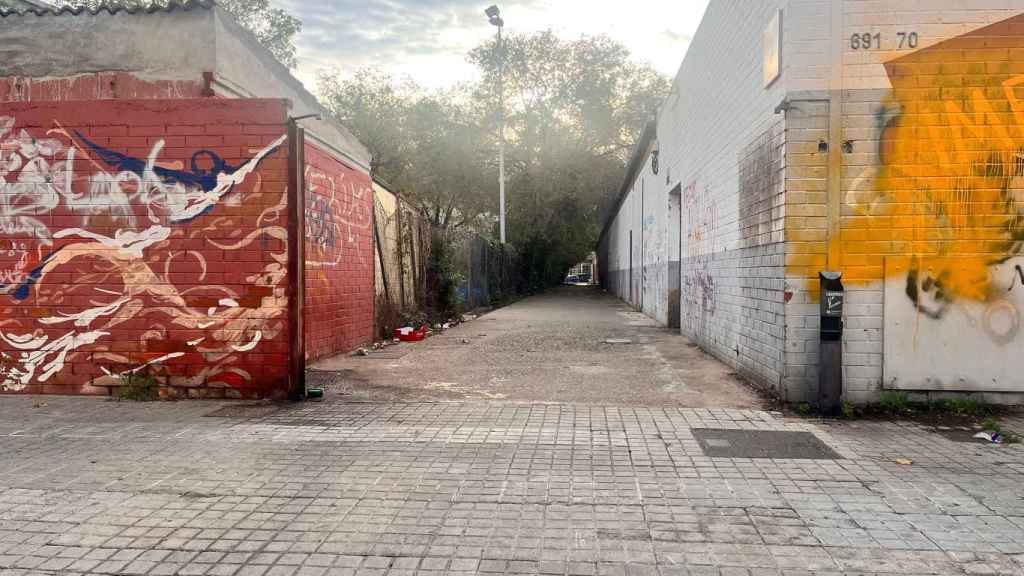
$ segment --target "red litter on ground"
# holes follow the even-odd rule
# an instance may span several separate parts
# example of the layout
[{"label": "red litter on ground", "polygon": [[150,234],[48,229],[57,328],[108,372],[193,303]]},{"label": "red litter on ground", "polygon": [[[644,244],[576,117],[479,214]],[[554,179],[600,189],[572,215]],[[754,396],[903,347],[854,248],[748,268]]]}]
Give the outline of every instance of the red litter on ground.
[{"label": "red litter on ground", "polygon": [[411,327],[396,328],[394,332],[395,337],[402,341],[409,342],[421,341],[425,339],[429,330],[429,326],[423,325],[418,330]]}]

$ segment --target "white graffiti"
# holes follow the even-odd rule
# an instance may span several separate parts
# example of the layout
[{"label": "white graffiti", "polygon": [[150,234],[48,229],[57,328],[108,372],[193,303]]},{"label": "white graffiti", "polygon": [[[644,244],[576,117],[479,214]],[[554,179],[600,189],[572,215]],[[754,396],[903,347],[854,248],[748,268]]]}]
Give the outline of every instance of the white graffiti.
[{"label": "white graffiti", "polygon": [[108,376],[122,377],[130,374],[134,374],[150,366],[159,364],[167,360],[181,357],[185,355],[184,353],[178,352],[167,354],[149,361],[137,367],[119,372],[114,373],[104,367],[99,368]]},{"label": "white graffiti", "polygon": [[132,231],[118,230],[113,238],[78,228],[60,231],[54,234],[54,238],[62,238],[70,236],[78,236],[94,240],[106,247],[115,249],[126,256],[134,258],[143,258],[143,250],[170,237],[171,229],[160,226],[153,226],[139,234]]},{"label": "white graffiti", "polygon": [[[271,254],[263,271],[245,278],[250,286],[271,290],[259,308],[239,307],[240,295],[225,287],[203,286],[205,290],[221,290],[219,305],[227,308],[213,319],[190,307],[185,294],[171,280],[175,268],[186,263],[172,263],[175,253],[165,250],[177,226],[184,225],[221,204],[238,204],[242,199],[228,195],[255,172],[260,162],[286,142],[282,135],[239,166],[229,166],[217,157],[213,171],[197,167],[193,156],[192,172],[180,171],[181,163],[159,163],[164,141],[156,142],[144,161],[100,148],[58,126],[47,134],[64,137],[68,144],[57,138],[34,138],[24,130],[15,130],[15,118],[0,116],[0,237],[11,240],[11,246],[0,246],[0,294],[16,294],[19,300],[36,293],[48,274],[80,259],[91,259],[89,266],[78,266],[90,280],[49,286],[48,302],[69,306],[68,296],[76,289],[90,289],[117,297],[112,302],[92,302],[88,308],[54,313],[34,320],[40,328],[71,324],[75,329],[55,338],[41,332],[0,331],[0,340],[12,353],[0,353],[0,389],[18,391],[61,372],[72,355],[110,335],[114,327],[141,314],[165,316],[169,323],[188,329],[213,329],[205,336],[188,341],[190,348],[209,341],[212,347],[200,350],[210,358],[199,376],[179,377],[195,383],[228,371],[250,382],[248,371],[230,368],[234,353],[252,351],[264,337],[273,338],[283,329],[279,322],[271,326],[271,320],[285,308],[286,253]],[[283,194],[280,205],[261,214],[255,231],[233,249],[241,248],[260,236],[288,242],[284,227],[264,225],[271,211],[280,212],[287,202]],[[80,226],[50,230],[46,215],[59,208],[81,217]],[[116,378],[183,355],[173,351],[122,372],[100,368],[107,378]],[[102,345],[88,349],[94,359],[131,364],[139,363]],[[152,319],[152,328],[141,337],[142,341],[166,336],[166,327]],[[207,263],[198,251],[184,250],[198,261],[201,272],[195,274],[198,283],[206,277]],[[204,234],[229,225],[220,219],[202,227]],[[124,285],[121,291],[89,286],[96,284]],[[76,176],[76,168],[95,167],[88,176]],[[255,335],[249,342],[237,343],[241,334]],[[162,264],[163,277],[153,272],[153,264]],[[102,228],[90,229],[102,216]],[[0,323],[23,325],[13,318]],[[53,250],[55,239],[66,242]]]},{"label": "white graffiti", "polygon": [[58,317],[48,317],[42,318],[38,321],[43,324],[52,325],[59,324],[70,321],[74,321],[74,325],[78,327],[87,327],[99,317],[109,315],[115,313],[121,306],[129,301],[131,297],[126,297],[109,304],[91,308],[76,314],[63,314]]},{"label": "white graffiti", "polygon": [[0,285],[19,283],[25,279],[29,253],[27,241],[20,241],[12,240],[8,249],[0,249],[0,257],[5,257],[12,263],[9,268],[4,269],[0,268]]},{"label": "white graffiti", "polygon": [[245,352],[253,350],[258,345],[262,338],[262,333],[257,330],[254,335],[253,339],[249,343],[242,345],[232,345],[232,348],[236,351],[241,352]]},{"label": "white graffiti", "polygon": [[[91,331],[82,333],[70,332],[59,338],[49,342],[48,336],[41,336],[25,343],[21,343],[0,332],[0,338],[13,348],[27,351],[21,353],[16,365],[6,369],[4,387],[11,390],[21,390],[28,386],[34,378],[41,382],[46,382],[50,377],[64,369],[67,355],[80,347],[94,343],[110,333],[101,331]],[[36,372],[41,366],[42,370],[36,378]]]}]

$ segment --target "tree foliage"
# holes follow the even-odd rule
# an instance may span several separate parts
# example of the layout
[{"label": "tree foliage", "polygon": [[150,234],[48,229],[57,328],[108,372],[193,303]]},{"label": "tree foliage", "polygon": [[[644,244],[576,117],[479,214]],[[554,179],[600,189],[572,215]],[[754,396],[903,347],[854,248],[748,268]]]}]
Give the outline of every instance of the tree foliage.
[{"label": "tree foliage", "polygon": [[428,92],[410,82],[400,82],[380,72],[365,70],[344,79],[337,73],[322,76],[320,87],[328,107],[366,143],[375,157],[375,173],[418,204],[437,226],[449,229],[485,221],[492,232],[497,206],[497,153],[501,115],[498,96],[499,66],[504,56],[503,88],[505,98],[508,226],[510,242],[518,248],[524,265],[523,275],[529,284],[540,287],[560,280],[565,271],[592,250],[600,230],[602,219],[622,180],[626,163],[639,133],[669,89],[668,81],[648,66],[634,63],[625,47],[603,35],[566,42],[550,32],[507,37],[500,53],[495,40],[470,51],[469,60],[481,70],[481,81],[444,92]]},{"label": "tree foliage", "polygon": [[[669,89],[668,80],[649,67],[632,62],[627,48],[603,35],[571,41],[562,40],[550,32],[528,35],[513,35],[505,40],[503,54],[494,41],[472,50],[470,58],[483,72],[479,98],[488,102],[498,102],[499,64],[504,55],[504,87],[511,170],[509,188],[509,238],[518,245],[525,263],[524,274],[532,285],[546,285],[560,280],[567,269],[585,257],[596,243],[607,207],[620,186],[628,158],[641,130]],[[492,119],[499,115],[493,107]]]},{"label": "tree foliage", "polygon": [[[252,32],[261,45],[265,47],[282,63],[290,68],[297,66],[296,52],[294,41],[295,37],[301,30],[301,21],[284,10],[271,6],[270,0],[218,0],[217,5],[229,13],[245,28]],[[75,7],[85,6],[89,9],[150,6],[155,5],[166,6],[170,0],[59,0],[60,5]]]},{"label": "tree foliage", "polygon": [[483,119],[466,87],[458,87],[445,91],[428,92],[409,80],[399,81],[379,71],[364,69],[344,79],[337,73],[321,75],[319,87],[326,105],[342,123],[349,127],[373,154],[375,175],[415,203],[434,225],[443,229],[459,229],[478,222],[479,216],[497,207],[480,192],[493,180],[487,166],[490,150]]},{"label": "tree foliage", "polygon": [[481,69],[480,82],[434,93],[370,69],[343,78],[338,72],[321,76],[320,89],[328,107],[369,147],[375,158],[375,173],[419,205],[437,226],[448,229],[486,222],[485,232],[494,232],[494,216],[498,214],[497,156],[501,117],[498,94],[500,61],[504,55],[504,86],[509,241],[520,251],[525,281],[536,288],[560,281],[568,268],[580,261],[593,249],[605,214],[623,179],[626,164],[640,132],[670,88],[668,80],[648,66],[633,62],[627,48],[603,35],[566,42],[550,32],[506,37],[501,53],[493,40],[470,51],[469,60]]}]

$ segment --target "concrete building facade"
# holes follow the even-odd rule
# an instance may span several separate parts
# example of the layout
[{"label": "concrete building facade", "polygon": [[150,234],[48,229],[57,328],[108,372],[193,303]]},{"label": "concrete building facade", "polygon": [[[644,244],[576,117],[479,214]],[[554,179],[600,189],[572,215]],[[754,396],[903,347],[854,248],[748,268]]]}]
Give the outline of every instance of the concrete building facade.
[{"label": "concrete building facade", "polygon": [[155,9],[31,11],[0,16],[0,255],[0,392],[101,394],[139,372],[156,376],[167,394],[197,397],[282,396],[300,389],[303,361],[347,351],[373,339],[374,294],[373,207],[369,153],[345,128],[332,121],[310,93],[245,30],[211,2],[190,0]]},{"label": "concrete building facade", "polygon": [[[868,402],[887,389],[934,393],[976,391],[998,401],[1018,401],[1024,391],[1024,48],[1024,0],[713,0],[657,118],[655,136],[636,153],[647,166],[629,174],[628,192],[608,224],[601,245],[607,287],[663,323],[673,322],[661,313],[678,300],[680,331],[742,374],[793,401],[812,400],[816,393],[820,303],[817,275],[822,270],[842,271],[846,288],[843,341],[845,398]],[[639,272],[636,262],[665,271],[665,277]],[[679,253],[679,280],[672,278],[671,261]],[[657,150],[658,173],[651,168],[650,150]],[[622,277],[631,277],[632,287],[624,290]],[[643,200],[633,199],[639,184]]]}]

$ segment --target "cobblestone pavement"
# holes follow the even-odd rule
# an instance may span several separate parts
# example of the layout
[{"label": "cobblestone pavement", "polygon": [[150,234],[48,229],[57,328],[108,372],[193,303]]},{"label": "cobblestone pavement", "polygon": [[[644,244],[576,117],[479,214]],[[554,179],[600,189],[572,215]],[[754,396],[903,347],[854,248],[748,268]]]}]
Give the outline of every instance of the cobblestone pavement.
[{"label": "cobblestone pavement", "polygon": [[[678,574],[735,576],[750,574],[1024,574],[1024,448],[957,443],[918,425],[874,422],[821,424],[754,410],[617,407],[498,403],[326,403],[230,410],[232,417],[210,417],[223,403],[121,403],[85,398],[1,397],[0,402],[0,574],[304,575],[341,574]],[[706,457],[692,430],[696,428],[809,431],[839,454],[840,459],[743,459]],[[913,459],[912,466],[895,464],[897,458]]]}]

